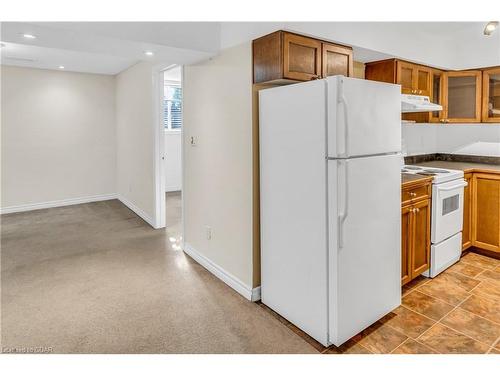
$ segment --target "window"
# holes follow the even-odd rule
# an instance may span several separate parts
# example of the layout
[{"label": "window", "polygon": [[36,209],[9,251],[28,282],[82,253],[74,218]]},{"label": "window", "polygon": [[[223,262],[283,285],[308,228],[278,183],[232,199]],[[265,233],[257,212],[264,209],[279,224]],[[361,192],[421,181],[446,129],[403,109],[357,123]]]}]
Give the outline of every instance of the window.
[{"label": "window", "polygon": [[165,129],[170,130],[180,130],[182,126],[182,90],[181,86],[179,82],[169,82],[165,81],[164,92],[164,104],[163,108],[164,112],[164,125]]}]

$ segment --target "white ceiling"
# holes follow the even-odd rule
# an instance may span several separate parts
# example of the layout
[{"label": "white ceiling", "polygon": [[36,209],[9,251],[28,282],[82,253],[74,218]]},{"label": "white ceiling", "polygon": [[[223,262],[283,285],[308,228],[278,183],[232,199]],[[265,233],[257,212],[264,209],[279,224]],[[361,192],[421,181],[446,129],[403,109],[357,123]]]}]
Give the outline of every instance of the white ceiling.
[{"label": "white ceiling", "polygon": [[[116,74],[139,61],[149,61],[163,65],[176,64],[188,64],[207,59],[218,51],[220,25],[216,23],[176,23],[114,22],[98,23],[76,22],[72,23],[66,22],[31,23],[3,22],[1,26],[1,40],[6,46],[1,49],[2,64],[28,66],[39,68],[56,68],[60,65],[64,65],[66,70],[71,71],[107,74]],[[4,56],[26,58],[32,50],[32,62],[17,62]],[[36,35],[37,39],[27,39],[23,37],[24,33]],[[63,62],[58,51],[68,51]],[[155,56],[145,56],[144,51],[153,51]],[[25,46],[23,48],[13,46]]]},{"label": "white ceiling", "polygon": [[[401,58],[441,68],[460,69],[500,65],[500,29],[488,38],[481,33],[486,22],[183,22],[38,22],[32,23],[12,22],[2,23],[0,38],[5,45],[1,50],[1,64],[53,69],[63,64],[68,71],[108,74],[116,74],[139,61],[148,61],[165,66],[173,64],[190,64],[207,59],[221,50],[253,39],[279,29],[289,30],[352,46],[354,50],[355,59],[363,62],[392,57]],[[24,39],[23,33],[35,34],[37,39]],[[154,51],[154,56],[145,56],[144,51]]]}]

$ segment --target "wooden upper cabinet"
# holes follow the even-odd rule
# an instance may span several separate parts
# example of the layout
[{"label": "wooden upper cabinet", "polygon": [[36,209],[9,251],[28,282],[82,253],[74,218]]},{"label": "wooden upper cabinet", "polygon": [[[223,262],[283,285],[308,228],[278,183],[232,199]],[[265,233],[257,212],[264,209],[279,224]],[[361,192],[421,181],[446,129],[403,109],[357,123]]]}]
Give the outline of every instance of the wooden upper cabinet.
[{"label": "wooden upper cabinet", "polygon": [[313,79],[317,79],[321,77],[321,71],[322,43],[318,40],[294,34],[284,33],[283,36],[283,74],[284,78],[293,80],[306,81]]},{"label": "wooden upper cabinet", "polygon": [[324,77],[336,75],[353,76],[353,53],[351,48],[325,43],[322,43],[322,77]]},{"label": "wooden upper cabinet", "polygon": [[409,94],[430,96],[431,92],[431,69],[427,67],[422,66],[398,60],[396,64],[397,68],[396,83],[400,84],[402,88],[402,93]]},{"label": "wooden upper cabinet", "polygon": [[432,88],[432,69],[428,67],[408,62],[395,59],[390,59],[366,64],[365,77],[367,79],[381,81],[391,83],[400,84],[402,93],[407,94],[431,96]]},{"label": "wooden upper cabinet", "polygon": [[472,245],[489,251],[500,252],[500,175],[494,174],[474,173],[473,178],[473,202],[472,215]]},{"label": "wooden upper cabinet", "polygon": [[414,94],[415,88],[415,72],[414,65],[412,64],[400,61],[397,61],[396,64],[397,68],[396,79],[393,83],[397,83],[401,85],[401,89],[402,93],[407,94]]},{"label": "wooden upper cabinet", "polygon": [[456,123],[473,122],[481,122],[481,78],[482,76],[481,71],[455,71],[444,73],[444,101],[443,116],[444,122]]},{"label": "wooden upper cabinet", "polygon": [[342,74],[348,76],[353,76],[352,48],[328,43],[320,40],[283,31],[278,31],[253,41],[253,79],[255,83],[285,80],[300,81],[306,81],[332,75]]},{"label": "wooden upper cabinet", "polygon": [[482,95],[482,122],[500,122],[500,66],[495,68],[487,69],[483,70]]}]

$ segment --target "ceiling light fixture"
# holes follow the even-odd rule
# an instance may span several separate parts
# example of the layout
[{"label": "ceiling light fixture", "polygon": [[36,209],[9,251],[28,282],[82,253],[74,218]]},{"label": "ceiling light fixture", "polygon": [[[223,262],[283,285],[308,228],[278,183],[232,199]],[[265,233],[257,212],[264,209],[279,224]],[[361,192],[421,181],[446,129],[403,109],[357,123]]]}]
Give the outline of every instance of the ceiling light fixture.
[{"label": "ceiling light fixture", "polygon": [[36,36],[32,34],[29,34],[26,33],[22,34],[24,38],[29,39],[36,39]]},{"label": "ceiling light fixture", "polygon": [[155,54],[151,51],[145,51],[144,54],[148,56],[152,56]]},{"label": "ceiling light fixture", "polygon": [[57,68],[61,69],[65,69],[66,68],[62,65],[61,65]]},{"label": "ceiling light fixture", "polygon": [[485,27],[483,33],[488,36],[492,34],[497,28],[499,24],[499,22],[497,21],[490,21]]}]

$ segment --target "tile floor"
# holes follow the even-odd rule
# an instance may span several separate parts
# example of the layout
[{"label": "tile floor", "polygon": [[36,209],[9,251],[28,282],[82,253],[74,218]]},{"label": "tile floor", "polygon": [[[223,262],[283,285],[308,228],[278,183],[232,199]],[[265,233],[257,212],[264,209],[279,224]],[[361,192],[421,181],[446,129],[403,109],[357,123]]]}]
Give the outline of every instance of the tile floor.
[{"label": "tile floor", "polygon": [[386,354],[390,353],[399,354],[478,354],[483,353],[500,354],[500,260],[469,252],[457,263],[434,279],[419,277],[403,287],[402,305],[386,316],[341,346],[326,348],[264,305],[259,305],[274,316],[307,342],[319,352],[329,354],[364,354],[377,353]]}]

